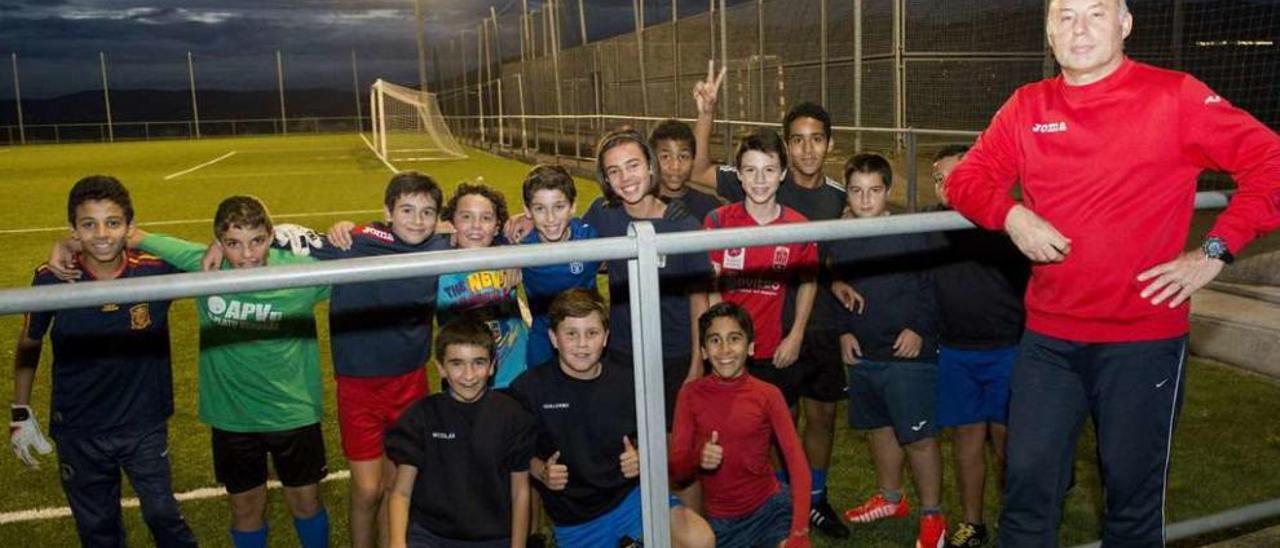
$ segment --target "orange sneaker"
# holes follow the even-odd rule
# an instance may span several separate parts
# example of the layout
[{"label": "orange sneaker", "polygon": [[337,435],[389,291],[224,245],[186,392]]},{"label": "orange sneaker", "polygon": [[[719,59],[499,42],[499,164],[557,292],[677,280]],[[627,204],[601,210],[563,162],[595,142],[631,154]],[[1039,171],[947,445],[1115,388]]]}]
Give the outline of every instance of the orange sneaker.
[{"label": "orange sneaker", "polygon": [[847,521],[862,523],[867,523],[886,518],[904,518],[908,516],[910,510],[908,501],[905,492],[900,502],[892,503],[885,499],[882,493],[878,492],[860,506],[847,510],[844,515]]},{"label": "orange sneaker", "polygon": [[919,531],[916,548],[944,548],[946,545],[946,526],[945,517],[940,514],[931,514],[920,517]]}]

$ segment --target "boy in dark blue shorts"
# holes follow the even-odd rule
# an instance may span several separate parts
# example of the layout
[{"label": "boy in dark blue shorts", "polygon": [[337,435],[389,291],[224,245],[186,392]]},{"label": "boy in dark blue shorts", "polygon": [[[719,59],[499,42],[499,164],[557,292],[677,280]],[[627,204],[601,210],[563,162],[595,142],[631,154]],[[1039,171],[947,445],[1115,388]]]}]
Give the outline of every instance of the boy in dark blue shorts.
[{"label": "boy in dark blue shorts", "polygon": [[[910,508],[902,488],[902,466],[905,459],[911,465],[922,507],[917,547],[939,548],[945,540],[945,521],[940,509],[942,463],[936,436],[935,408],[937,379],[934,287],[929,269],[933,258],[928,256],[931,246],[928,234],[905,234],[839,241],[830,247],[829,260],[840,268],[836,276],[858,288],[867,301],[863,313],[846,312],[842,319],[841,351],[849,373],[849,420],[853,428],[869,431],[870,446],[880,491],[861,505],[846,512],[847,520],[864,523],[890,517],[905,518]],[[887,196],[893,175],[888,161],[876,154],[857,154],[844,166],[850,217],[875,218],[887,215]]]},{"label": "boy in dark blue shorts", "polygon": [[422,399],[406,410],[386,436],[386,454],[398,466],[389,511],[391,546],[497,548],[524,548],[529,528],[529,468],[534,432],[533,419],[517,402],[505,394],[488,389],[494,370],[495,342],[486,324],[465,316],[442,327],[436,342],[436,361],[441,377],[448,379],[448,390]]},{"label": "boy in dark blue shorts", "polygon": [[[50,434],[56,443],[62,483],[82,545],[98,547],[124,546],[125,534],[121,517],[120,491],[121,471],[127,476],[139,500],[143,516],[157,547],[196,546],[196,541],[179,510],[172,489],[167,437],[167,420],[174,410],[168,323],[169,301],[151,301],[27,314],[15,354],[15,384],[10,427],[11,446],[27,467],[39,467],[32,450],[45,455],[52,451],[29,405],[44,336],[49,333],[53,354]],[[133,227],[134,211],[129,193],[116,178],[92,176],[79,180],[70,192],[67,205],[68,221],[83,250],[74,259],[82,276],[95,281],[175,273],[179,270],[153,256],[125,249],[128,233]],[[33,286],[63,284],[45,264],[36,270]]]}]

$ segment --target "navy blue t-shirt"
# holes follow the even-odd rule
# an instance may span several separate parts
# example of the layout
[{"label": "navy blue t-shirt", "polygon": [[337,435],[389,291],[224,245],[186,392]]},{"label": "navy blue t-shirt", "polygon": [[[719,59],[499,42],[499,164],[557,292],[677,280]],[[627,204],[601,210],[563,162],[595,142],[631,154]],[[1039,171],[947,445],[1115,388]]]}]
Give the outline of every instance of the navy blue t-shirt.
[{"label": "navy blue t-shirt", "polygon": [[[568,289],[578,287],[595,290],[597,286],[596,278],[600,265],[599,261],[576,261],[571,263],[528,267],[522,268],[522,278],[532,318],[526,357],[530,366],[542,365],[553,358],[554,352],[548,333],[549,327],[549,306],[556,296]],[[569,227],[569,241],[580,241],[599,237],[595,228],[578,218],[572,218]],[[537,244],[542,243],[536,230],[530,232],[520,244]]]},{"label": "navy blue t-shirt", "polygon": [[[169,301],[106,304],[102,306],[28,313],[23,334],[36,342],[49,333],[53,353],[52,392],[49,426],[53,438],[71,438],[147,431],[164,422],[174,410],[168,322]],[[156,257],[126,250],[126,259],[118,279],[175,273],[180,271]],[[43,286],[67,283],[56,278],[45,264],[34,271],[33,286]],[[81,268],[88,280],[92,279],[88,269]]]},{"label": "navy blue t-shirt", "polygon": [[[708,255],[704,253],[660,256],[660,312],[662,331],[663,356],[668,359],[691,356],[692,325],[689,306],[689,293],[705,292],[714,274]],[[596,228],[602,238],[626,236],[629,225],[634,221],[649,220],[657,233],[666,233],[702,229],[701,222],[690,214],[681,201],[668,202],[663,219],[633,219],[622,206],[608,206],[602,198],[593,201],[583,219]],[[608,350],[631,354],[632,342],[629,283],[627,260],[608,261],[608,270],[610,305],[610,324]]]},{"label": "navy blue t-shirt", "polygon": [[[329,313],[331,350],[336,374],[342,376],[365,377],[403,375],[425,365],[431,354],[432,329],[438,285],[438,276],[419,277],[337,285],[332,288]],[[379,222],[357,227],[352,231],[353,246],[348,251],[329,245],[311,249],[311,256],[324,260],[377,256],[449,249],[449,238],[444,235],[434,235],[417,245],[410,245],[397,238],[389,227]]]}]

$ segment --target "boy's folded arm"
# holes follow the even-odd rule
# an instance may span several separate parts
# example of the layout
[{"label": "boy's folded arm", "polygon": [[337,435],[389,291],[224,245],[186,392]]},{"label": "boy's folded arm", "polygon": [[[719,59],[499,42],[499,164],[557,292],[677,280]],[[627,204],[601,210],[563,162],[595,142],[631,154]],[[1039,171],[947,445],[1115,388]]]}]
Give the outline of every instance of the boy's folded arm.
[{"label": "boy's folded arm", "polygon": [[173,237],[157,234],[151,234],[136,228],[129,236],[129,246],[157,256],[180,270],[191,272],[197,272],[201,270],[201,265],[207,246]]}]

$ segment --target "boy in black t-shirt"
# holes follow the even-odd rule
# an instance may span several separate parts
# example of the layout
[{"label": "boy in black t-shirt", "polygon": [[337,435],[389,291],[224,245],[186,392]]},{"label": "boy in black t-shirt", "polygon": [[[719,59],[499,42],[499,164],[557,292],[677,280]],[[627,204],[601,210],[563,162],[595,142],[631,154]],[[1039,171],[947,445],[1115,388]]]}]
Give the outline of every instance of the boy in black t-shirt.
[{"label": "boy in black t-shirt", "polygon": [[[634,442],[636,429],[634,378],[631,368],[604,363],[600,360],[608,337],[608,315],[601,297],[593,291],[576,287],[560,294],[549,307],[552,342],[558,352],[557,367],[539,367],[526,370],[510,386],[511,394],[536,416],[537,438],[529,469],[546,510],[553,522],[557,547],[614,547],[626,539],[639,540],[642,534],[639,477],[640,458]],[[674,506],[671,511],[672,545],[681,547],[714,546],[714,538],[706,521],[684,506]]]},{"label": "boy in black t-shirt", "polygon": [[690,185],[693,169],[696,147],[695,137],[692,129],[684,122],[670,118],[657,125],[649,135],[648,144],[657,157],[659,188],[659,197],[680,200],[694,217],[700,222],[713,210],[723,205],[722,201],[714,195],[695,189]]},{"label": "boy in black t-shirt", "polygon": [[391,546],[449,547],[464,544],[470,547],[524,547],[529,528],[529,466],[533,440],[533,420],[518,403],[505,394],[487,389],[494,370],[495,343],[490,329],[478,320],[465,315],[443,327],[436,340],[437,363],[441,376],[448,380],[448,391],[426,397],[409,408],[386,435],[386,455],[398,467],[390,502]]}]

